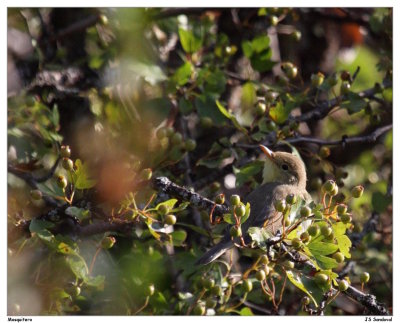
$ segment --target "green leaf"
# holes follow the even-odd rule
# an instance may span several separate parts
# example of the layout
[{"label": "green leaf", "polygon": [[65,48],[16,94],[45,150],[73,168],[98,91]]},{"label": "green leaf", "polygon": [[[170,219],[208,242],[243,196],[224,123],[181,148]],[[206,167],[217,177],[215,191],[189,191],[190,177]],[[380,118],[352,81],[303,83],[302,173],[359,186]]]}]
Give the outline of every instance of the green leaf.
[{"label": "green leaf", "polygon": [[53,223],[36,219],[32,219],[30,225],[29,230],[30,228],[30,232],[35,234],[39,237],[40,241],[41,239],[45,244],[54,249],[57,249],[58,244],[56,240],[54,235],[48,230],[47,229],[51,228],[55,225]]},{"label": "green leaf", "polygon": [[264,51],[269,49],[270,40],[268,36],[266,35],[262,35],[257,37],[256,37],[251,41],[252,50],[257,53],[260,53]]},{"label": "green leaf", "polygon": [[217,100],[216,99],[216,104],[221,113],[227,118],[231,120],[235,127],[240,131],[245,134],[247,134],[247,130],[245,128],[241,126],[234,115],[230,114],[226,108]]},{"label": "green leaf", "polygon": [[287,276],[292,284],[309,296],[310,298],[314,303],[317,308],[318,306],[318,304],[311,293],[308,291],[304,284],[302,280],[302,275],[298,273],[294,272],[290,270],[286,270],[286,272]]},{"label": "green leaf", "polygon": [[177,69],[171,79],[173,83],[179,85],[177,86],[182,86],[186,84],[190,79],[192,74],[192,65],[190,62],[186,61],[182,66]]},{"label": "green leaf", "polygon": [[225,91],[226,83],[226,78],[224,72],[219,69],[213,69],[206,67],[200,70],[198,74],[197,81],[200,87],[202,84],[203,92],[211,94],[215,94],[219,95]]},{"label": "green leaf", "polygon": [[73,207],[68,207],[65,211],[66,214],[72,216],[76,218],[81,222],[85,220],[90,218],[90,211],[85,209],[72,206]]},{"label": "green leaf", "polygon": [[215,102],[216,96],[209,93],[208,93],[197,96],[195,99],[195,106],[197,110],[199,117],[208,117],[212,119],[213,123],[217,125],[221,125],[224,124],[226,119],[217,106]]},{"label": "green leaf", "polygon": [[255,85],[251,82],[247,82],[242,86],[241,101],[241,108],[244,110],[252,108],[257,101],[257,95]]},{"label": "green leaf", "polygon": [[340,235],[342,236],[337,236],[336,238],[340,252],[347,258],[351,258],[350,249],[352,245],[352,243],[350,239],[345,235]]},{"label": "green leaf", "polygon": [[392,88],[387,88],[383,91],[382,95],[385,101],[392,102],[393,98],[393,92]]},{"label": "green leaf", "polygon": [[275,122],[279,124],[283,124],[288,118],[291,111],[291,107],[289,105],[285,105],[281,102],[283,101],[278,101],[276,105],[276,106],[270,108],[269,113],[271,119]]},{"label": "green leaf", "polygon": [[82,258],[78,257],[71,257],[71,256],[66,258],[66,261],[69,267],[75,276],[85,281],[87,280],[88,270],[88,268],[86,264]]},{"label": "green leaf", "polygon": [[197,51],[201,48],[202,43],[202,39],[198,38],[194,35],[192,31],[179,28],[179,31],[178,31],[181,44],[186,53],[193,53]]},{"label": "green leaf", "polygon": [[349,114],[351,114],[356,113],[362,110],[367,106],[367,102],[356,93],[351,92],[347,94],[348,100],[349,101],[345,100],[347,101],[341,104],[341,108],[346,108]]},{"label": "green leaf", "polygon": [[57,251],[60,253],[65,254],[70,254],[75,255],[76,253],[73,249],[72,247],[65,243],[64,242],[60,242],[57,247]]},{"label": "green leaf", "polygon": [[223,215],[223,218],[225,222],[230,224],[234,224],[236,223],[235,220],[234,215],[231,213],[227,213]]},{"label": "green leaf", "polygon": [[328,255],[334,253],[338,248],[338,246],[336,244],[324,242],[311,242],[307,246],[311,252],[314,256],[321,255]]},{"label": "green leaf", "polygon": [[236,172],[235,171],[236,179],[236,187],[240,187],[245,183],[254,179],[254,176],[260,172],[261,172],[264,166],[264,162],[259,160],[258,160],[251,162],[242,167]]},{"label": "green leaf", "polygon": [[388,206],[389,205],[392,203],[392,199],[388,197],[380,192],[374,192],[372,195],[371,203],[374,210],[379,213],[384,212]]},{"label": "green leaf", "polygon": [[209,237],[209,236],[208,232],[204,229],[200,227],[194,225],[183,223],[177,223],[176,225],[187,227],[196,232],[205,236]]},{"label": "green leaf", "polygon": [[169,200],[159,203],[156,207],[157,211],[159,209],[161,205],[165,205],[169,210],[172,210],[175,205],[176,204],[178,200],[176,199],[169,199]]},{"label": "green leaf", "polygon": [[257,243],[257,245],[262,247],[265,245],[265,241],[270,238],[274,236],[273,235],[270,231],[265,228],[254,227],[250,227],[248,230],[248,234],[249,234],[253,241]]},{"label": "green leaf", "polygon": [[246,57],[249,58],[251,57],[253,52],[252,47],[252,45],[250,41],[245,41],[240,45],[242,45],[242,49]]},{"label": "green leaf", "polygon": [[72,177],[74,184],[77,189],[88,189],[92,187],[96,184],[96,180],[90,179],[89,180],[89,175],[88,168],[87,164],[82,164],[81,160],[79,159],[78,158],[75,162],[75,168],[76,166],[75,172],[72,172]]},{"label": "green leaf", "polygon": [[95,277],[87,276],[85,283],[89,286],[94,287],[100,290],[102,290],[104,287],[105,280],[105,276],[101,275],[99,275]]},{"label": "green leaf", "polygon": [[249,307],[245,307],[241,309],[239,313],[242,316],[252,316],[254,315]]},{"label": "green leaf", "polygon": [[335,268],[339,265],[338,264],[334,259],[327,257],[323,255],[314,255],[315,259],[316,259],[319,266],[320,267],[323,269],[330,269]]},{"label": "green leaf", "polygon": [[174,246],[182,246],[187,236],[187,235],[186,231],[180,230],[176,231],[175,231],[170,234],[172,238],[172,242]]},{"label": "green leaf", "polygon": [[176,208],[171,209],[170,213],[177,213],[182,211],[186,209],[190,204],[190,202],[181,202],[183,203],[179,203],[181,204]]}]

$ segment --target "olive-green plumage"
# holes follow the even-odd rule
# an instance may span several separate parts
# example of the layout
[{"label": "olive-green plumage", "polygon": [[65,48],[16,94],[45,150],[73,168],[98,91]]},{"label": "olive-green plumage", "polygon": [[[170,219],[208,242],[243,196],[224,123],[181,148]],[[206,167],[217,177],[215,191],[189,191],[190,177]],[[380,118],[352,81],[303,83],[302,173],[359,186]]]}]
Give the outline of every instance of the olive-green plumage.
[{"label": "olive-green plumage", "polygon": [[[248,227],[260,227],[265,226],[274,236],[282,226],[282,213],[275,212],[274,202],[278,200],[285,199],[287,195],[292,194],[298,196],[298,200],[302,199],[307,201],[310,200],[310,196],[306,190],[306,172],[304,164],[301,159],[294,155],[284,152],[274,152],[263,146],[259,146],[267,156],[265,163],[263,174],[263,183],[246,197],[244,202],[249,202],[251,207],[250,218],[242,225],[242,231],[244,234],[246,244],[250,241],[246,234]],[[235,245],[228,233],[222,240],[203,255],[197,262],[197,264],[209,264]],[[294,205],[291,210],[295,211],[299,206]]]}]

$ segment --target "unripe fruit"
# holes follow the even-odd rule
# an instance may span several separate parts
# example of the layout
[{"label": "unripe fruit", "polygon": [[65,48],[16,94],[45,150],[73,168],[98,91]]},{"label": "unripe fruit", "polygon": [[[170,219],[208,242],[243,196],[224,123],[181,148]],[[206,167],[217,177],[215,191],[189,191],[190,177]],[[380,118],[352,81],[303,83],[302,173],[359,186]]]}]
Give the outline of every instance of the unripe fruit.
[{"label": "unripe fruit", "polygon": [[340,215],[345,214],[347,211],[347,205],[343,204],[339,204],[337,207],[337,213]]},{"label": "unripe fruit", "polygon": [[218,182],[213,182],[210,186],[211,191],[216,192],[219,190],[220,190],[221,186],[222,185]]},{"label": "unripe fruit", "polygon": [[347,290],[349,286],[349,284],[347,280],[341,280],[338,285],[339,292],[340,291],[342,292]]},{"label": "unripe fruit", "polygon": [[323,218],[323,214],[320,210],[316,210],[315,209],[314,214],[315,219],[320,220]]},{"label": "unripe fruit", "polygon": [[241,217],[245,215],[246,211],[245,207],[242,203],[241,205],[235,206],[235,212],[236,216]]},{"label": "unripe fruit", "polygon": [[266,276],[266,275],[265,271],[261,269],[262,270],[258,270],[255,275],[255,276],[258,281],[262,281],[265,280]]},{"label": "unripe fruit", "polygon": [[114,237],[110,236],[103,238],[101,242],[101,247],[104,249],[108,249],[112,248],[116,241],[116,239]]},{"label": "unripe fruit", "polygon": [[343,262],[345,258],[343,254],[340,252],[336,252],[336,253],[332,255],[332,258],[336,260],[336,262],[341,263]]},{"label": "unripe fruit", "polygon": [[305,305],[309,305],[311,300],[310,299],[308,296],[304,296],[302,299],[302,304]]},{"label": "unripe fruit", "polygon": [[298,42],[299,41],[301,40],[301,36],[302,36],[300,31],[297,30],[291,33],[292,40],[293,39]]},{"label": "unripe fruit", "polygon": [[323,83],[325,76],[320,72],[316,73],[318,74],[312,74],[311,77],[311,82],[313,87],[319,87]]},{"label": "unripe fruit", "polygon": [[206,308],[215,308],[217,304],[217,301],[212,298],[207,298],[206,303]]},{"label": "unripe fruit", "polygon": [[238,228],[234,226],[230,229],[230,233],[231,237],[240,237],[242,234],[241,228],[239,226]]},{"label": "unripe fruit", "polygon": [[270,23],[272,26],[276,26],[278,23],[279,22],[279,18],[277,16],[273,15],[274,16],[270,16]]},{"label": "unripe fruit", "polygon": [[331,87],[335,86],[338,82],[339,78],[337,74],[336,73],[334,74],[328,78],[328,83]]},{"label": "unripe fruit", "polygon": [[59,175],[57,178],[57,184],[60,188],[64,189],[67,185],[67,180],[63,175]]},{"label": "unripe fruit", "polygon": [[167,215],[166,215],[165,219],[165,223],[169,225],[174,225],[176,222],[177,221],[176,216],[172,215],[173,214],[169,214]]},{"label": "unripe fruit", "polygon": [[350,92],[351,86],[351,84],[347,81],[343,81],[340,88],[340,92],[343,96],[344,95]]},{"label": "unripe fruit", "polygon": [[295,249],[299,249],[301,248],[303,244],[301,240],[300,239],[296,237],[297,238],[293,238],[292,241],[292,245]]},{"label": "unripe fruit", "polygon": [[357,186],[356,186],[352,189],[351,193],[353,198],[360,198],[362,196],[364,189],[364,187],[360,185]]},{"label": "unripe fruit", "polygon": [[215,286],[215,282],[214,279],[210,278],[206,278],[203,282],[203,287],[207,289],[210,289]]},{"label": "unripe fruit", "polygon": [[314,237],[318,235],[320,232],[319,226],[315,224],[314,224],[310,226],[307,230],[310,235]]},{"label": "unripe fruit", "polygon": [[224,204],[225,200],[225,198],[224,194],[220,194],[216,196],[215,201],[216,204]]},{"label": "unripe fruit", "polygon": [[255,110],[255,114],[258,116],[263,116],[265,114],[266,110],[266,104],[262,102],[259,102],[256,106]]},{"label": "unripe fruit", "polygon": [[259,262],[264,265],[267,265],[269,262],[268,256],[266,255],[262,255],[260,258]]},{"label": "unripe fruit", "polygon": [[103,25],[108,25],[109,22],[107,16],[106,16],[103,14],[102,13],[99,17],[100,23]]},{"label": "unripe fruit", "polygon": [[36,100],[34,96],[27,96],[25,99],[25,104],[29,107],[31,107],[35,105],[36,101]]},{"label": "unripe fruit", "polygon": [[332,228],[328,226],[322,226],[321,229],[322,236],[323,234],[325,237],[329,237],[332,233]]},{"label": "unripe fruit", "polygon": [[341,215],[340,216],[340,220],[345,224],[349,223],[350,221],[351,223],[352,217],[349,215],[351,214],[346,213]]},{"label": "unripe fruit", "polygon": [[286,196],[286,200],[287,204],[292,205],[296,203],[297,201],[297,196],[293,194],[289,194]]},{"label": "unripe fruit", "polygon": [[310,234],[306,231],[302,233],[301,232],[300,239],[301,239],[303,243],[308,243],[311,239]]},{"label": "unripe fruit", "polygon": [[64,169],[69,171],[73,169],[73,161],[71,159],[64,157],[62,160],[62,166]]},{"label": "unripe fruit", "polygon": [[274,206],[276,210],[276,211],[281,212],[283,212],[285,210],[286,206],[286,201],[284,200],[277,200],[274,202]]},{"label": "unripe fruit", "polygon": [[324,146],[320,148],[319,152],[319,156],[322,158],[327,158],[330,154],[331,152],[329,147]]},{"label": "unripe fruit", "polygon": [[40,190],[34,189],[36,190],[32,190],[30,193],[32,199],[35,200],[40,200],[42,197],[42,192]]},{"label": "unripe fruit", "polygon": [[306,217],[310,216],[312,212],[310,207],[306,206],[303,206],[300,211],[301,218],[302,217]]},{"label": "unripe fruit", "polygon": [[322,191],[325,193],[327,193],[332,192],[335,188],[336,184],[333,180],[329,180],[325,182],[322,187]]},{"label": "unripe fruit", "polygon": [[291,260],[286,260],[283,264],[284,266],[290,269],[293,269],[295,266],[294,262],[290,261]]},{"label": "unripe fruit", "polygon": [[191,139],[187,139],[189,140],[186,140],[185,144],[185,148],[187,151],[191,151],[195,150],[196,146],[197,145],[195,140]]},{"label": "unripe fruit", "polygon": [[200,316],[205,314],[206,308],[202,304],[198,303],[193,309],[193,314],[196,315],[200,315]]},{"label": "unripe fruit", "polygon": [[267,130],[271,131],[275,131],[277,127],[275,122],[273,121],[268,121],[266,124],[266,126]]},{"label": "unripe fruit", "polygon": [[218,296],[222,295],[223,292],[221,286],[217,285],[212,287],[210,292],[211,292],[212,295]]},{"label": "unripe fruit", "polygon": [[253,289],[253,285],[251,281],[246,279],[246,280],[243,281],[243,287],[245,291],[245,292],[249,292]]},{"label": "unripe fruit", "polygon": [[156,133],[156,137],[161,140],[162,139],[166,137],[167,137],[167,128],[163,127],[159,129],[158,130]]},{"label": "unripe fruit", "polygon": [[144,295],[148,297],[153,295],[155,291],[155,288],[153,284],[146,286],[146,287],[144,291]]},{"label": "unripe fruit", "polygon": [[168,148],[169,144],[169,138],[165,137],[163,138],[161,138],[160,141],[160,145],[163,150],[166,150]]},{"label": "unripe fruit", "polygon": [[209,128],[212,127],[213,123],[212,119],[209,117],[202,117],[200,120],[200,122],[201,126],[205,128]]},{"label": "unripe fruit", "polygon": [[284,220],[284,223],[285,227],[289,227],[291,223],[290,219],[288,218]]},{"label": "unripe fruit", "polygon": [[140,176],[142,180],[150,180],[152,176],[152,170],[150,168],[146,168],[141,171]]},{"label": "unripe fruit", "polygon": [[333,196],[337,195],[339,190],[338,187],[338,186],[335,182],[335,186],[333,190],[329,192],[328,191],[328,195]]},{"label": "unripe fruit", "polygon": [[370,274],[368,272],[364,272],[360,275],[360,279],[361,283],[367,283],[370,279]]},{"label": "unripe fruit", "polygon": [[326,274],[321,273],[317,273],[314,277],[314,279],[317,284],[322,284],[320,285],[324,284],[328,282],[329,278]]},{"label": "unripe fruit", "polygon": [[68,158],[71,156],[71,150],[69,146],[61,146],[60,151],[60,153],[61,157]]},{"label": "unripe fruit", "polygon": [[240,197],[237,195],[233,195],[230,197],[230,201],[231,205],[236,206],[240,204]]},{"label": "unripe fruit", "polygon": [[170,136],[174,135],[175,132],[173,128],[171,127],[166,127],[166,133],[167,137],[172,137]]},{"label": "unripe fruit", "polygon": [[181,133],[176,132],[171,138],[171,142],[175,145],[178,145],[182,143],[183,137]]},{"label": "unripe fruit", "polygon": [[158,208],[158,213],[163,216],[164,215],[166,215],[169,211],[169,209],[167,205],[163,204],[161,204]]}]

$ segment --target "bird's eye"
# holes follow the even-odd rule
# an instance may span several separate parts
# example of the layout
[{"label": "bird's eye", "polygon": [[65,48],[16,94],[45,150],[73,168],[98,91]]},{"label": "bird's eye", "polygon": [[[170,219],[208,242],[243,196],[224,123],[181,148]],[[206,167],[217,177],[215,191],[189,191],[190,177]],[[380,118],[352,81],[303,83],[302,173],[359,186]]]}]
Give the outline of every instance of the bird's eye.
[{"label": "bird's eye", "polygon": [[287,171],[289,168],[290,167],[286,164],[282,164],[281,167],[283,170]]}]

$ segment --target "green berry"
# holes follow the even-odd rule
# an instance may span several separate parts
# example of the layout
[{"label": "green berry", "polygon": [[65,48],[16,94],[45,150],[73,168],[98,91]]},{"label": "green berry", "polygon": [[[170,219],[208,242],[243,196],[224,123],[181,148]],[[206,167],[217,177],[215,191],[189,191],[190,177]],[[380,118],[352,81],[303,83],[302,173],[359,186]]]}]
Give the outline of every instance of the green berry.
[{"label": "green berry", "polygon": [[283,200],[277,200],[274,202],[274,206],[276,210],[276,211],[281,212],[283,212],[285,210],[286,206],[286,201],[282,199]]},{"label": "green berry", "polygon": [[212,287],[210,292],[211,292],[212,295],[218,296],[222,295],[223,292],[221,286],[217,285]]},{"label": "green berry", "polygon": [[290,261],[291,260],[286,260],[283,264],[284,266],[290,269],[293,269],[295,266],[294,262]]},{"label": "green berry", "polygon": [[255,275],[255,276],[258,281],[262,281],[265,280],[266,276],[266,275],[265,271],[261,269],[262,270],[258,270]]},{"label": "green berry", "polygon": [[290,219],[288,218],[284,220],[284,223],[285,227],[289,227],[291,223]]},{"label": "green berry", "polygon": [[315,219],[320,220],[323,218],[323,214],[320,210],[316,210],[315,209],[314,214]]},{"label": "green berry", "polygon": [[325,76],[320,72],[316,73],[318,74],[312,74],[311,77],[311,82],[313,87],[319,87],[323,83]]},{"label": "green berry", "polygon": [[321,230],[322,235],[326,236],[324,237],[329,237],[332,233],[332,228],[328,226],[322,226],[320,230]]},{"label": "green berry", "polygon": [[257,103],[257,104],[255,108],[255,114],[258,116],[263,116],[265,114],[266,110],[266,104],[262,102],[261,102]]},{"label": "green berry", "polygon": [[298,72],[298,68],[291,63],[283,63],[281,67],[286,76],[290,79],[295,79],[297,76]]},{"label": "green berry", "polygon": [[167,128],[163,127],[159,129],[158,130],[156,133],[156,137],[160,140],[166,137],[167,137]]},{"label": "green berry", "polygon": [[169,225],[173,225],[175,224],[177,220],[175,215],[169,214],[167,215],[166,215],[165,219],[165,223]]},{"label": "green berry", "polygon": [[319,156],[322,158],[327,158],[330,154],[331,152],[329,147],[324,146],[320,148],[319,152]]},{"label": "green berry", "polygon": [[235,212],[236,216],[241,217],[245,215],[246,211],[246,209],[244,205],[242,204],[240,205],[235,206]]},{"label": "green berry", "polygon": [[236,237],[240,237],[242,234],[242,232],[240,227],[233,226],[230,230],[230,235],[235,238]]},{"label": "green berry", "polygon": [[337,195],[339,190],[338,186],[335,182],[335,186],[333,190],[329,192],[328,191],[328,195],[333,196]]},{"label": "green berry", "polygon": [[338,83],[339,79],[338,75],[335,72],[333,75],[328,78],[328,84],[332,87],[336,85]]},{"label": "green berry", "polygon": [[109,22],[107,16],[106,16],[103,14],[102,13],[99,17],[100,23],[103,25],[108,25]]},{"label": "green berry", "polygon": [[347,290],[349,286],[349,284],[347,280],[341,280],[338,285],[339,292],[340,291],[342,292]]},{"label": "green berry", "polygon": [[225,196],[224,194],[220,194],[216,196],[215,200],[214,200],[216,204],[224,204],[225,200]]},{"label": "green berry", "polygon": [[159,205],[158,209],[158,213],[163,216],[166,215],[169,211],[169,207],[167,205],[163,204]]},{"label": "green berry", "polygon": [[292,239],[292,245],[295,249],[299,249],[301,248],[303,244],[302,241],[298,238],[296,237]]},{"label": "green berry", "polygon": [[153,295],[155,291],[155,288],[153,284],[146,286],[145,290],[144,291],[144,295],[147,297],[149,297]]},{"label": "green berry", "polygon": [[168,148],[169,144],[169,138],[165,137],[163,138],[161,138],[160,141],[160,145],[163,150],[166,150]]},{"label": "green berry", "polygon": [[337,213],[340,215],[345,214],[347,211],[347,205],[343,204],[339,204],[337,207]]},{"label": "green berry", "polygon": [[336,183],[332,180],[329,180],[325,182],[322,187],[322,191],[325,193],[327,193],[333,191],[335,188]]},{"label": "green berry", "polygon": [[293,39],[298,42],[301,40],[302,35],[300,31],[296,30],[292,32],[291,35],[292,39]]},{"label": "green berry", "polygon": [[187,139],[189,140],[186,140],[185,144],[185,148],[187,151],[191,151],[195,150],[196,146],[197,145],[195,140],[191,139]]},{"label": "green berry", "polygon": [[318,225],[314,224],[310,226],[307,230],[310,235],[314,237],[318,235],[320,233],[320,229]]},{"label": "green berry", "polygon": [[308,217],[310,216],[312,212],[311,208],[307,206],[303,206],[300,211],[301,218],[302,217]]},{"label": "green berry", "polygon": [[205,306],[200,303],[198,303],[198,305],[197,303],[193,309],[194,316],[195,315],[201,316],[204,315],[206,310]]},{"label": "green berry", "polygon": [[236,206],[239,205],[241,201],[240,202],[240,197],[237,195],[232,195],[230,198],[230,203],[232,206]]},{"label": "green berry", "polygon": [[213,122],[211,118],[209,117],[202,117],[200,120],[200,122],[201,126],[205,128],[209,128],[213,126]]},{"label": "green berry", "polygon": [[70,295],[73,297],[76,297],[80,295],[81,291],[80,287],[73,284],[70,284],[70,285],[66,287],[65,291]]},{"label": "green berry", "polygon": [[269,131],[275,131],[277,127],[275,122],[273,121],[268,121],[266,124],[266,129]]},{"label": "green berry", "polygon": [[340,92],[343,96],[344,95],[350,92],[351,86],[351,84],[347,81],[343,81],[340,88]]},{"label": "green berry", "polygon": [[341,263],[345,260],[345,259],[344,255],[340,252],[336,252],[336,253],[332,255],[332,258],[336,260],[336,262]]},{"label": "green berry", "polygon": [[211,191],[213,192],[217,192],[219,189],[220,191],[221,185],[219,182],[213,182],[210,186]]},{"label": "green berry", "polygon": [[69,146],[66,146],[62,145],[60,149],[60,153],[61,157],[68,158],[71,156],[71,150]]},{"label": "green berry", "polygon": [[246,280],[243,281],[243,287],[245,291],[245,292],[249,292],[253,289],[253,285],[251,281],[246,279]]},{"label": "green berry", "polygon": [[304,296],[302,299],[302,304],[305,305],[309,305],[311,301],[309,297],[308,296]]},{"label": "green berry", "polygon": [[267,265],[269,262],[268,256],[266,255],[262,255],[260,258],[259,262],[264,265]]},{"label": "green berry", "polygon": [[303,243],[308,243],[311,239],[311,238],[310,234],[306,231],[305,231],[301,233],[300,238]]},{"label": "green berry", "polygon": [[351,193],[353,198],[360,198],[362,196],[364,189],[364,187],[360,185],[357,186],[356,186],[352,189]]},{"label": "green berry", "polygon": [[349,215],[351,214],[345,213],[340,215],[340,220],[345,224],[350,223],[352,219],[353,218]]},{"label": "green berry", "polygon": [[322,285],[328,282],[329,278],[326,274],[321,273],[317,273],[314,277],[314,279],[317,284],[321,284]]},{"label": "green berry", "polygon": [[36,101],[35,97],[33,96],[27,96],[25,99],[25,104],[29,107],[33,107],[35,105]]},{"label": "green berry", "polygon": [[167,137],[172,137],[175,133],[174,128],[170,127],[166,127],[166,133]]},{"label": "green berry", "polygon": [[108,249],[112,248],[116,241],[115,237],[109,236],[104,238],[103,238],[101,242],[101,247],[104,249]]},{"label": "green berry", "polygon": [[203,280],[203,287],[206,289],[210,289],[215,286],[215,282],[214,279],[210,278],[207,278]]},{"label": "green berry", "polygon": [[216,307],[217,305],[217,301],[210,297],[211,298],[207,298],[206,301],[206,308],[211,308],[211,309]]},{"label": "green berry", "polygon": [[147,169],[143,169],[140,174],[141,179],[147,181],[145,180],[150,180],[152,176],[152,170],[149,168],[145,168]]},{"label": "green berry", "polygon": [[286,197],[286,203],[290,205],[292,205],[296,203],[297,201],[297,196],[293,194],[288,194]]},{"label": "green berry", "polygon": [[277,16],[273,15],[271,16],[270,17],[270,23],[272,26],[276,26],[279,22],[279,18]]},{"label": "green berry", "polygon": [[40,190],[34,189],[36,190],[31,190],[30,194],[32,199],[35,200],[40,200],[42,197],[42,192]]},{"label": "green berry", "polygon": [[64,157],[62,160],[62,166],[64,169],[69,171],[72,170],[74,165],[73,166],[73,161],[71,159]]},{"label": "green berry", "polygon": [[368,272],[364,272],[360,275],[360,279],[361,283],[367,283],[370,279],[370,274]]},{"label": "green berry", "polygon": [[59,175],[57,178],[57,184],[60,188],[64,189],[67,185],[67,180],[63,175]]},{"label": "green berry", "polygon": [[182,143],[183,137],[181,133],[176,132],[171,138],[171,142],[175,145],[180,145]]}]

